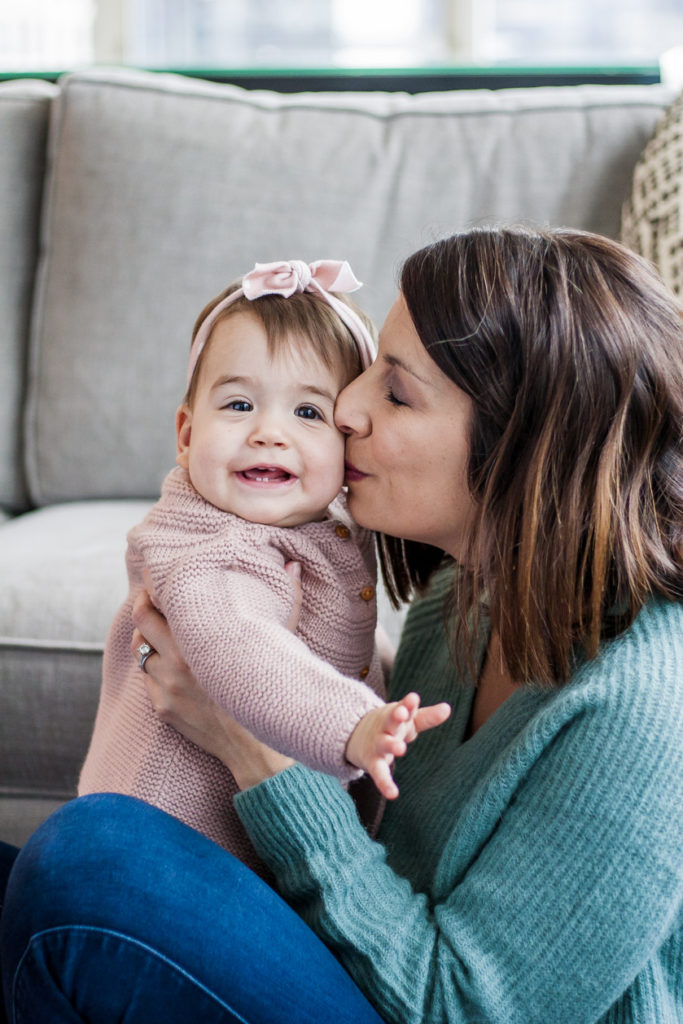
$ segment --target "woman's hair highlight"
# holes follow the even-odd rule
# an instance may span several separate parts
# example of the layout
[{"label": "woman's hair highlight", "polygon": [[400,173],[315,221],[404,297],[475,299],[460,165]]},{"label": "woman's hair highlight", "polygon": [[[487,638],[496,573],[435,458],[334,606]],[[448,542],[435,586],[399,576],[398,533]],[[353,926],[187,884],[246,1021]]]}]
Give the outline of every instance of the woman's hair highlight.
[{"label": "woman's hair highlight", "polygon": [[[504,659],[515,680],[552,684],[567,680],[578,649],[591,658],[604,640],[626,629],[650,594],[683,598],[683,332],[679,305],[651,266],[619,244],[589,233],[565,230],[478,229],[437,242],[412,255],[403,265],[400,286],[421,342],[440,368],[474,403],[467,482],[478,506],[467,557],[456,571],[459,634],[468,638],[468,668],[475,675],[472,641],[483,605],[500,632]],[[444,556],[436,548],[380,537],[380,557],[390,593],[396,601],[423,587]]]}]

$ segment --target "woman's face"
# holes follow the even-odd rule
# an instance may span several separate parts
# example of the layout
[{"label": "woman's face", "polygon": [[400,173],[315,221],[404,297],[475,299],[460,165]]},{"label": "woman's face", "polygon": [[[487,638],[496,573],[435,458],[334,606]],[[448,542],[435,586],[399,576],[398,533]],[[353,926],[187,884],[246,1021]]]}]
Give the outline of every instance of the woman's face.
[{"label": "woman's face", "polygon": [[438,546],[459,560],[463,557],[475,507],[467,482],[468,442],[472,410],[472,400],[437,367],[422,344],[400,293],[381,330],[378,357],[374,364],[340,393],[335,412],[336,423],[346,434],[346,475],[351,513],[360,525],[394,536]]}]

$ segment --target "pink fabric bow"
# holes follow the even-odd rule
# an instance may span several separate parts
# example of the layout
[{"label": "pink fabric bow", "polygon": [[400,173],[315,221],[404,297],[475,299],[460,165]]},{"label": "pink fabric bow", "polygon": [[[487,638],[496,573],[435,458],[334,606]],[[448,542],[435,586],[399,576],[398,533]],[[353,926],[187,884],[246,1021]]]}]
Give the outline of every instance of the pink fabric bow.
[{"label": "pink fabric bow", "polygon": [[243,276],[242,287],[234,291],[214,307],[197,330],[191,349],[188,370],[188,385],[205,344],[218,317],[226,308],[242,296],[254,300],[266,295],[276,294],[286,298],[304,291],[317,293],[334,309],[350,331],[357,345],[364,370],[374,361],[375,353],[374,340],[360,317],[347,305],[330,292],[353,292],[362,286],[353,273],[347,261],[321,260],[308,264],[300,260],[292,260],[269,263],[257,263],[252,271]]},{"label": "pink fabric bow", "polygon": [[245,275],[242,285],[244,295],[251,300],[267,294],[280,294],[287,298],[297,292],[317,290],[344,292],[354,292],[362,286],[353,273],[347,261],[321,260],[308,264],[300,260],[292,260],[269,263],[256,263],[254,269]]}]

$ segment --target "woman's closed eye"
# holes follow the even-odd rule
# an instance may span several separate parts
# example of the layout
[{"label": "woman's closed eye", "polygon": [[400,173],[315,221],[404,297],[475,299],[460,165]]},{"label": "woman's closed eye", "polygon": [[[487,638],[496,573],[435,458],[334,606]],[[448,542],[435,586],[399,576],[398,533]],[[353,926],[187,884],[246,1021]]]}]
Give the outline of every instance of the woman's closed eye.
[{"label": "woman's closed eye", "polygon": [[397,407],[404,407],[408,404],[399,398],[391,384],[387,384],[385,387],[385,397],[388,402]]}]

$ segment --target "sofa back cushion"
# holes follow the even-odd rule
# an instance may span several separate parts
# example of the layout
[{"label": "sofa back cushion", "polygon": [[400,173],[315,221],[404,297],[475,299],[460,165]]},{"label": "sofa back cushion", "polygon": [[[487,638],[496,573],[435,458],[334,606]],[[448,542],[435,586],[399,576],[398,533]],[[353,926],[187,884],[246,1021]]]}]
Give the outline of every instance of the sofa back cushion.
[{"label": "sofa back cushion", "polygon": [[49,83],[25,80],[0,83],[0,366],[0,508],[19,512],[26,506],[22,443],[22,416],[30,309],[37,260],[39,225],[45,166],[45,150],[50,101],[58,89]]},{"label": "sofa back cushion", "polygon": [[617,236],[621,201],[628,192],[632,167],[670,96],[662,87],[594,87],[435,94],[274,94],[150,73],[91,71],[64,79],[51,126],[49,191],[43,227],[43,250],[33,328],[27,457],[31,494],[36,503],[82,498],[154,496],[174,457],[173,413],[182,395],[191,324],[206,301],[256,262],[287,258],[345,258],[365,285],[357,298],[379,320],[395,297],[397,269],[403,256],[438,237],[475,224],[509,221],[588,228]]}]

